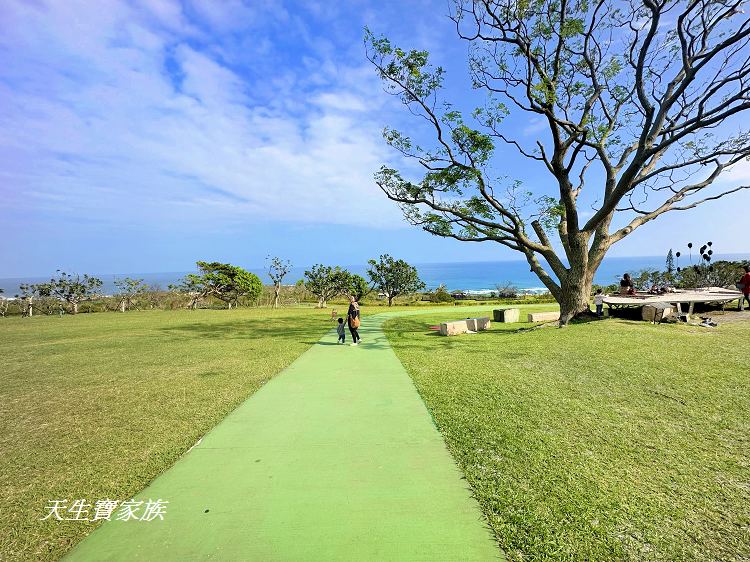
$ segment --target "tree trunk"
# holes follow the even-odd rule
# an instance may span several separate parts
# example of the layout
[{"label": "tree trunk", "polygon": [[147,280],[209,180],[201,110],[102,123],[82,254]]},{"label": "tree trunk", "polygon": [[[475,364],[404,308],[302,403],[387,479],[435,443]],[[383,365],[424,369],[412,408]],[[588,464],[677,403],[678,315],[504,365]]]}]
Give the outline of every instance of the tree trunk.
[{"label": "tree trunk", "polygon": [[559,325],[562,327],[568,324],[570,320],[581,315],[591,314],[589,302],[590,298],[593,273],[586,272],[583,276],[576,276],[572,272],[568,279],[564,280],[561,284],[560,298],[558,299],[560,307],[560,316]]},{"label": "tree trunk", "polygon": [[392,302],[394,297],[390,295],[388,297],[388,305],[389,307],[392,306]]},{"label": "tree trunk", "polygon": [[326,308],[327,306],[326,300],[325,298],[321,296],[319,299],[318,307],[321,308]]},{"label": "tree trunk", "polygon": [[121,299],[120,306],[120,310],[123,314],[125,312],[126,308],[126,301],[123,299]]},{"label": "tree trunk", "polygon": [[73,302],[72,305],[72,314],[77,314],[78,312],[78,302]]},{"label": "tree trunk", "polygon": [[280,283],[275,283],[274,286],[274,301],[273,308],[278,308],[279,306]]}]

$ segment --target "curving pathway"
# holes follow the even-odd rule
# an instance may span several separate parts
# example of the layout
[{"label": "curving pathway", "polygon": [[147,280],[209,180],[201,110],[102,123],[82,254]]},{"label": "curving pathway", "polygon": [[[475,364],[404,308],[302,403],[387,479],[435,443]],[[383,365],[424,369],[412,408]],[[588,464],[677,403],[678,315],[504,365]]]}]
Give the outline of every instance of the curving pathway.
[{"label": "curving pathway", "polygon": [[392,350],[381,328],[387,314],[363,318],[361,346],[337,345],[335,332],[327,335],[219,423],[198,444],[135,498],[169,500],[164,521],[107,521],[69,553],[67,560],[223,560],[293,561],[326,560],[483,561],[503,558],[480,512],[412,382]]}]

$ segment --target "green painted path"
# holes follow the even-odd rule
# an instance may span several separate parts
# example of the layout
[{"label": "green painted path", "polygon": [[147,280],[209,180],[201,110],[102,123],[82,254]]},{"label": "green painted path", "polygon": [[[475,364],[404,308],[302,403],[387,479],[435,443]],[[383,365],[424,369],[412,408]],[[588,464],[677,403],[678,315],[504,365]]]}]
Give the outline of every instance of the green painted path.
[{"label": "green painted path", "polygon": [[364,318],[361,346],[337,345],[335,332],[326,336],[230,414],[181,459],[135,498],[169,500],[164,521],[108,521],[70,552],[66,560],[247,560],[270,561],[347,560],[462,561],[497,560],[502,557],[461,475],[409,377],[389,346],[381,327],[386,315]]}]

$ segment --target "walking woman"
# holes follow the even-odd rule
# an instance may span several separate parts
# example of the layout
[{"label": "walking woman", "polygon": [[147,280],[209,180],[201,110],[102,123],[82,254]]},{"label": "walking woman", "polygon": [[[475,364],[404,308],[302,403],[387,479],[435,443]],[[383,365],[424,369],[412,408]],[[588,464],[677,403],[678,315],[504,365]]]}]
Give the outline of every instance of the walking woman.
[{"label": "walking woman", "polygon": [[348,323],[353,342],[351,345],[354,346],[358,345],[361,339],[358,332],[358,329],[360,325],[360,309],[355,297],[351,295],[350,299],[350,303],[348,311]]}]

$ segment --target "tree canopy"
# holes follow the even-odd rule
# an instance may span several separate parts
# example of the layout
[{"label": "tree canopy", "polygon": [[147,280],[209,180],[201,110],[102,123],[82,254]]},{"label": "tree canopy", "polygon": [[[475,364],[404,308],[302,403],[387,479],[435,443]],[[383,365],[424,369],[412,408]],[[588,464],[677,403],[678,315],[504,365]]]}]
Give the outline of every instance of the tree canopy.
[{"label": "tree canopy", "polygon": [[278,257],[271,258],[270,255],[267,259],[268,263],[268,275],[272,282],[274,287],[274,302],[273,307],[278,309],[279,303],[279,297],[283,278],[288,274],[291,269],[292,265],[289,260],[283,260]]},{"label": "tree canopy", "polygon": [[262,283],[256,275],[247,271],[240,267],[225,263],[197,261],[197,265],[201,275],[201,281],[206,295],[212,295],[226,303],[229,309],[241,296],[252,300],[258,299],[262,291]]},{"label": "tree canopy", "polygon": [[118,279],[113,282],[118,291],[118,295],[120,298],[120,311],[124,312],[132,306],[133,302],[138,296],[143,294],[147,289],[147,285],[145,284],[143,279],[134,279],[127,277],[123,279]]},{"label": "tree canopy", "polygon": [[[441,97],[445,71],[430,64],[428,52],[402,49],[369,31],[366,35],[367,53],[388,90],[431,128],[433,141],[424,147],[403,132],[387,128],[384,139],[405,157],[417,161],[425,171],[421,178],[411,179],[392,166],[382,166],[375,180],[387,196],[401,206],[408,221],[435,235],[473,242],[494,241],[523,254],[533,271],[561,304],[561,325],[587,308],[593,276],[610,247],[657,217],[670,212],[683,211],[750,187],[737,181],[716,181],[724,172],[750,155],[750,137],[740,118],[750,107],[750,21],[742,9],[744,2],[721,0],[456,0],[450,14],[459,37],[468,42],[471,86],[486,93],[486,102],[467,117]],[[547,180],[527,189],[520,178],[509,177],[500,147],[508,147],[547,176]],[[526,115],[544,127],[531,143],[506,123],[510,116]]]},{"label": "tree canopy", "polygon": [[419,278],[416,268],[401,260],[396,260],[391,256],[386,254],[380,256],[379,261],[373,260],[368,261],[369,266],[367,273],[374,288],[384,293],[388,300],[388,306],[392,305],[393,300],[396,296],[413,293],[424,289],[425,285]]},{"label": "tree canopy", "polygon": [[321,309],[327,306],[327,301],[334,297],[347,291],[351,277],[349,273],[338,266],[333,267],[320,264],[316,264],[311,269],[304,272],[305,280],[304,282],[305,288],[318,298],[318,305]]},{"label": "tree canopy", "polygon": [[347,291],[349,295],[354,296],[357,301],[361,300],[372,291],[372,288],[366,279],[360,275],[356,274],[350,274],[348,281],[348,286]]}]

